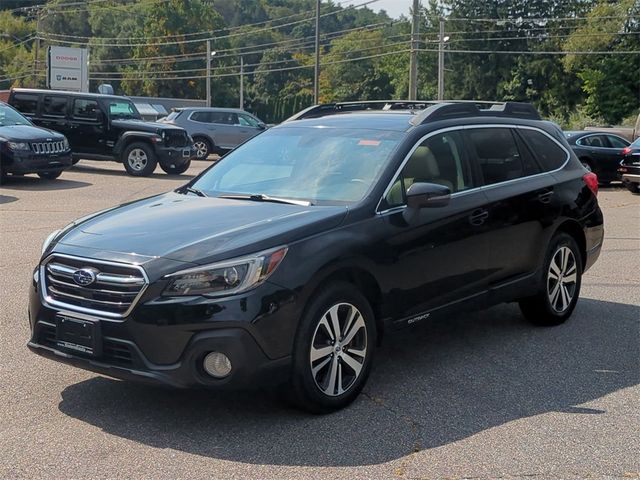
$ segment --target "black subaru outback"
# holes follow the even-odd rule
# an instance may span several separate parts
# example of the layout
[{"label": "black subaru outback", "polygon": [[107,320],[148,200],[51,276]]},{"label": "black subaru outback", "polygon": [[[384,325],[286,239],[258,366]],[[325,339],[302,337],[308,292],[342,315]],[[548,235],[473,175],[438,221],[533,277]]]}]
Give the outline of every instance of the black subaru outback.
[{"label": "black subaru outback", "polygon": [[117,161],[122,163],[129,174],[135,176],[148,176],[153,173],[158,163],[165,172],[171,174],[182,174],[189,168],[191,159],[195,154],[192,140],[184,129],[173,125],[143,121],[133,102],[125,97],[109,95],[33,89],[12,89],[8,102],[37,125],[63,133],[69,140],[75,161],[80,159]]},{"label": "black subaru outback", "polygon": [[123,205],[81,219],[48,236],[30,288],[29,315],[32,333],[28,348],[42,356],[114,377],[184,387],[224,388],[284,384],[289,395],[303,407],[318,413],[343,407],[356,398],[370,373],[376,344],[382,333],[426,321],[446,321],[453,310],[484,308],[502,302],[518,302],[524,316],[533,323],[550,326],[567,321],[578,302],[582,275],[598,259],[603,239],[603,217],[597,201],[597,176],[581,166],[557,125],[542,120],[530,105],[508,103],[481,110],[474,102],[411,106],[405,101],[397,111],[391,103],[373,111],[368,104],[340,104],[317,107],[246,142],[189,183],[177,190]]},{"label": "black subaru outback", "polygon": [[72,165],[71,151],[67,140],[62,134],[46,129],[35,126],[26,118],[7,104],[0,102],[0,184],[2,184],[8,174],[19,175],[35,173],[42,178],[51,180],[59,177],[63,171]]}]

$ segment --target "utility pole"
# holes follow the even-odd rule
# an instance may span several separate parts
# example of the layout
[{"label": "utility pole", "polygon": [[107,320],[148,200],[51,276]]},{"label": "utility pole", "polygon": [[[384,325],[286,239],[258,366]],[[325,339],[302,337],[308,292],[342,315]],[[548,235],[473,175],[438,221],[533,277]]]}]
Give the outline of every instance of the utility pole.
[{"label": "utility pole", "polygon": [[438,100],[444,100],[444,49],[445,39],[444,32],[445,28],[444,19],[440,18],[439,25],[439,32],[438,55]]},{"label": "utility pole", "polygon": [[36,32],[34,50],[33,76],[33,87],[36,88],[38,87],[38,73],[39,61],[40,39],[40,33],[41,23],[40,25],[42,11],[40,7],[37,7],[36,16]]},{"label": "utility pole", "polygon": [[240,56],[240,109],[244,109],[244,63],[243,56]]},{"label": "utility pole", "polygon": [[210,38],[207,42],[207,60],[206,83],[206,106],[209,107],[211,106],[211,89],[210,91],[211,83],[211,41]]},{"label": "utility pole", "polygon": [[410,62],[409,75],[409,100],[417,100],[417,88],[418,60],[417,56],[419,47],[419,33],[420,11],[420,0],[413,0],[413,10],[411,40]]},{"label": "utility pole", "polygon": [[317,0],[316,3],[315,31],[315,58],[314,81],[314,104],[319,104],[319,87],[320,65],[319,37],[320,12],[320,8],[321,0]]}]

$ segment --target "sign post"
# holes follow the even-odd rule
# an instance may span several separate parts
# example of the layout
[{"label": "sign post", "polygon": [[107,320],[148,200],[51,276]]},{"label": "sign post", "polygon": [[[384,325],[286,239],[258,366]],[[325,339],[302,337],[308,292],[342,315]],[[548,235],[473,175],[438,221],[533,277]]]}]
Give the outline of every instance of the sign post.
[{"label": "sign post", "polygon": [[47,86],[52,89],[82,92],[89,92],[89,77],[88,73],[89,57],[89,49],[50,46],[48,50],[47,63]]}]

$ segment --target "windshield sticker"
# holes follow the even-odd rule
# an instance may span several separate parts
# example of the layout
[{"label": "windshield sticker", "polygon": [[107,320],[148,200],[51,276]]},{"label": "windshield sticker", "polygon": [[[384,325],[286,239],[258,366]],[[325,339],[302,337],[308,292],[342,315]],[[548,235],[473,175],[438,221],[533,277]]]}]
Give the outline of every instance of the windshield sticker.
[{"label": "windshield sticker", "polygon": [[358,145],[365,146],[374,146],[376,147],[380,145],[381,141],[377,140],[369,140],[363,139],[358,142]]}]

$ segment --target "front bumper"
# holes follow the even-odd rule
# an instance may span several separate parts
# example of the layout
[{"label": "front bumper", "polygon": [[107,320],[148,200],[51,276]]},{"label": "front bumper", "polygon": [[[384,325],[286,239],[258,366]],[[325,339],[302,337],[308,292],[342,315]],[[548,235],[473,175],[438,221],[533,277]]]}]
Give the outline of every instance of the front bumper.
[{"label": "front bumper", "polygon": [[[286,380],[290,357],[273,360],[267,358],[250,334],[240,328],[208,331],[194,336],[179,362],[169,365],[159,365],[149,362],[133,342],[103,336],[103,351],[99,357],[90,357],[61,348],[55,344],[55,325],[43,322],[37,322],[32,339],[26,344],[30,350],[38,355],[76,367],[115,378],[178,388],[194,388],[199,387],[223,389],[237,389],[263,385],[276,385]],[[232,365],[232,372],[225,378],[217,379],[206,374],[201,366],[205,355],[211,351],[221,352],[228,356]]]},{"label": "front bumper", "polygon": [[33,173],[58,171],[67,169],[72,166],[72,160],[71,151],[64,152],[57,154],[35,154],[29,151],[17,151],[10,153],[2,153],[3,160],[3,171],[15,174],[28,174]]},{"label": "front bumper", "polygon": [[[34,280],[30,289],[29,314],[31,333],[28,348],[34,353],[53,360],[116,378],[183,388],[203,387],[225,389],[240,389],[262,385],[276,385],[287,379],[297,318],[295,297],[293,293],[280,287],[266,283],[242,298],[186,300],[166,303],[153,298],[142,299],[129,316],[118,320],[110,319],[50,306],[42,300],[39,289],[41,282]],[[57,338],[56,318],[58,314],[99,323],[97,338],[99,343],[94,355],[67,348]],[[233,371],[226,377],[219,380],[203,372],[202,362],[206,354],[213,351],[224,353],[231,361]],[[153,297],[156,285],[149,286],[149,295]]]},{"label": "front bumper", "polygon": [[640,184],[640,174],[634,174],[626,173],[621,175],[621,179],[623,183],[629,182],[630,183],[636,183]]},{"label": "front bumper", "polygon": [[195,148],[191,145],[188,145],[184,147],[169,147],[156,144],[155,147],[155,152],[159,162],[161,165],[165,165],[178,167],[188,162],[196,156]]}]

